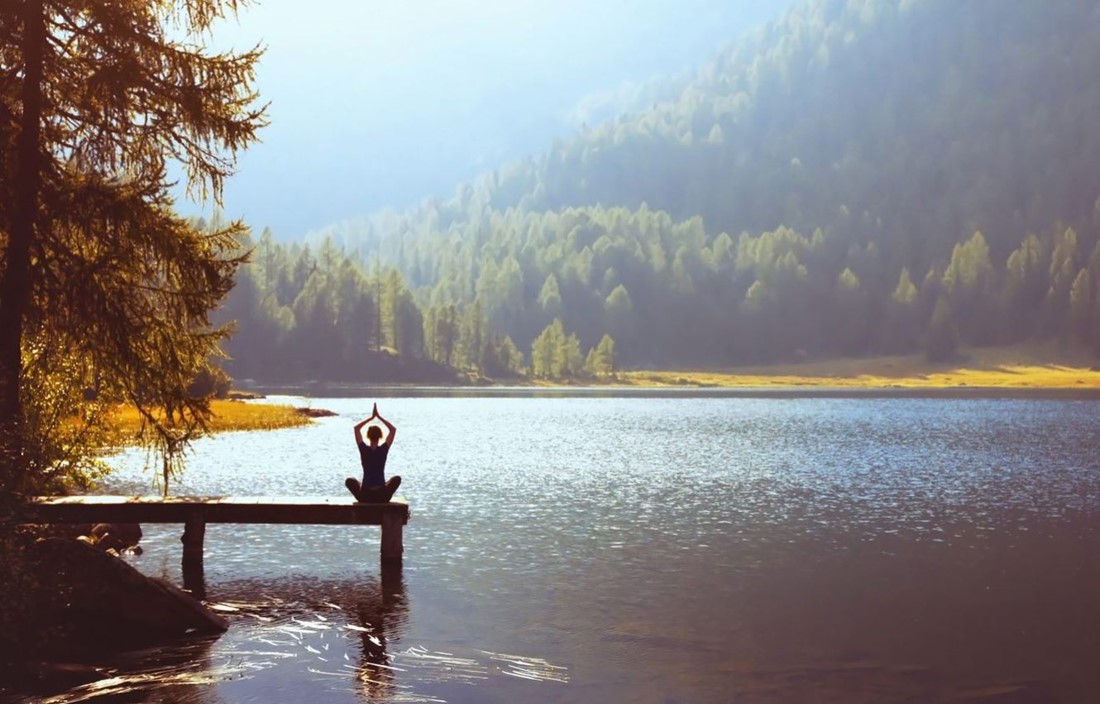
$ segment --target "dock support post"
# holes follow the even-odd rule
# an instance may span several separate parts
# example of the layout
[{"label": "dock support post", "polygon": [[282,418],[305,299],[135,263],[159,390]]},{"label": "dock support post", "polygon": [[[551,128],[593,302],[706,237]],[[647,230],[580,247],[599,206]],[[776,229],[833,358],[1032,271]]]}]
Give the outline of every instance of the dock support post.
[{"label": "dock support post", "polygon": [[183,535],[181,540],[183,544],[182,565],[184,581],[184,588],[189,590],[199,599],[205,599],[204,567],[203,562],[205,527],[205,518],[201,511],[196,511],[187,518]]},{"label": "dock support post", "polygon": [[381,523],[381,562],[389,564],[401,564],[403,552],[403,525],[405,520],[405,516],[389,510],[383,515]]}]

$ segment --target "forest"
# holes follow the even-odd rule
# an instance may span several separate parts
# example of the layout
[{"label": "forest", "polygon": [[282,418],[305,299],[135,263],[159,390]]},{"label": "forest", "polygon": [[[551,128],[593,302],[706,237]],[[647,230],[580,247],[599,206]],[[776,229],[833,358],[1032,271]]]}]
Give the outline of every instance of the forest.
[{"label": "forest", "polygon": [[445,379],[457,374],[559,378],[608,375],[620,368],[705,366],[922,351],[932,360],[950,359],[962,345],[984,346],[1039,339],[1100,350],[1100,138],[1093,116],[1100,113],[1100,3],[1084,0],[1048,4],[934,0],[813,0],[729,46],[674,91],[677,97],[555,142],[543,155],[503,168],[401,214],[390,211],[332,225],[299,243],[281,244],[270,230],[239,245],[251,254],[221,315],[238,323],[224,365],[233,377],[269,380]]}]

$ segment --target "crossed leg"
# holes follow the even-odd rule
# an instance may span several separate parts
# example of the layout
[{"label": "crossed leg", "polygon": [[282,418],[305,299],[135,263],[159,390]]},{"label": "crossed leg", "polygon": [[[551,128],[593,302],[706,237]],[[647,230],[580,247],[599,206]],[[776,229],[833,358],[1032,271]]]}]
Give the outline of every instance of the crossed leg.
[{"label": "crossed leg", "polygon": [[346,479],[345,485],[358,502],[369,503],[388,503],[401,484],[401,476],[393,476],[383,486],[363,487],[357,479],[350,477]]}]

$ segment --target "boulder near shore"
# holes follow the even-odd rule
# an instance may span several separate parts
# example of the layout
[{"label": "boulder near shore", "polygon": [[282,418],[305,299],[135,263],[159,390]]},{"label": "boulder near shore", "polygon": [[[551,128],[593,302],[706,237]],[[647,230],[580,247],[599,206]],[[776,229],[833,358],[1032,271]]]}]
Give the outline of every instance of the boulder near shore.
[{"label": "boulder near shore", "polygon": [[40,594],[35,597],[36,619],[66,635],[66,649],[121,650],[144,647],[182,638],[219,634],[227,630],[228,623],[193,596],[164,580],[146,576],[114,554],[77,539],[44,538],[29,547],[28,563],[35,571],[42,586]]}]

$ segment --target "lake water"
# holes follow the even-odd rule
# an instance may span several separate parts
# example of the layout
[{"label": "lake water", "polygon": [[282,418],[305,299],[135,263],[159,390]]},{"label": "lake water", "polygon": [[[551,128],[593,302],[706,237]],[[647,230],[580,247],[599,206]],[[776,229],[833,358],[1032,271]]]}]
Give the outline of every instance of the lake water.
[{"label": "lake water", "polygon": [[[205,557],[207,597],[230,606],[231,630],[217,640],[115,658],[119,680],[63,693],[56,702],[81,701],[103,692],[130,690],[126,701],[173,702],[955,702],[1094,702],[1100,690],[1100,400],[734,397],[717,394],[674,394],[655,397],[385,397],[380,409],[399,427],[387,474],[400,473],[411,508],[403,570],[380,570],[377,527],[208,526]],[[337,412],[304,429],[220,435],[197,444],[175,494],[344,495],[343,479],[359,472],[351,425],[370,413],[372,399],[286,399]],[[130,560],[143,571],[179,582],[180,527],[146,525],[145,554]],[[151,493],[142,452],[121,455],[108,492]]]}]

